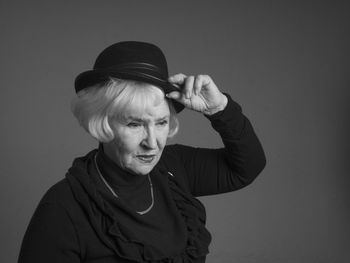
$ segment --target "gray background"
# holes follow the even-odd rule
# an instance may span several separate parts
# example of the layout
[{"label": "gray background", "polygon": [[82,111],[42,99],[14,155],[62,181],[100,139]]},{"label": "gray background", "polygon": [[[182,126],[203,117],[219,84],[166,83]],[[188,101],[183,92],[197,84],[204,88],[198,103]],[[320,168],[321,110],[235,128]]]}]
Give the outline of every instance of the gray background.
[{"label": "gray background", "polygon": [[[268,165],[255,183],[240,191],[223,195],[201,198],[207,207],[209,228],[214,236],[208,262],[270,263],[277,262],[315,263],[324,262],[350,262],[350,181],[349,109],[350,7],[346,1],[138,1],[0,1],[1,39],[0,43],[1,91],[0,101],[1,123],[1,177],[0,196],[2,213],[0,219],[1,246],[0,262],[15,262],[24,232],[37,203],[48,188],[63,177],[74,157],[84,154],[97,145],[79,126],[69,111],[70,100],[74,96],[73,81],[77,74],[91,67],[97,54],[108,45],[121,40],[140,40],[153,42],[159,45],[167,55],[170,72],[192,74],[204,73],[211,75],[221,90],[230,93],[242,106],[245,113],[252,122],[267,154]],[[181,131],[173,141],[197,146],[216,147],[221,145],[220,140],[209,127],[207,120],[198,114],[185,111],[180,115]]]}]

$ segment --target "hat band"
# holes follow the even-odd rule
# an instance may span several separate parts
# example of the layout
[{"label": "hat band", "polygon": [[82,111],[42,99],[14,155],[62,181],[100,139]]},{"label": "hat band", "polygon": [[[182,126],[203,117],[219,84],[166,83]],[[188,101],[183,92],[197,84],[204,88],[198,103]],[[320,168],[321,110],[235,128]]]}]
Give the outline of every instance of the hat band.
[{"label": "hat band", "polygon": [[153,75],[148,74],[143,72],[130,70],[131,71],[126,70],[122,70],[117,73],[131,75],[133,76],[144,77],[148,79],[151,79],[164,83],[168,81],[165,79],[159,78]]},{"label": "hat band", "polygon": [[[108,68],[117,70],[122,69],[144,69],[157,72],[158,74],[163,75],[162,72],[167,74],[167,70],[165,71],[156,66],[152,64],[141,62],[133,62],[131,63],[125,63],[114,65]],[[103,69],[106,69],[106,67],[101,67],[96,66],[93,68],[99,70]]]},{"label": "hat band", "polygon": [[[152,64],[140,62],[134,62],[132,63],[127,63],[119,64],[108,68],[100,69],[103,70],[107,70],[112,72],[116,72],[120,74],[125,74],[134,76],[143,77],[157,81],[162,83],[167,82],[167,71],[162,70],[156,66]],[[96,70],[101,70],[97,67],[95,67]]]}]

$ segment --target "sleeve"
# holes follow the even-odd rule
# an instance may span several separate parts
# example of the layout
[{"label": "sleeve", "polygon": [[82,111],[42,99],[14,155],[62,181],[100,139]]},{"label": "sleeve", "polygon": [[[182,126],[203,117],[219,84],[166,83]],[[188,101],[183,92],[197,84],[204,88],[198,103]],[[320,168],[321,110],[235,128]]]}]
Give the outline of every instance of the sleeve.
[{"label": "sleeve", "polygon": [[65,209],[57,204],[47,203],[39,204],[32,218],[25,234],[22,244],[19,256],[18,263],[48,263],[46,262],[55,263],[77,263],[81,262],[79,255],[79,245],[75,229]]},{"label": "sleeve", "polygon": [[225,94],[228,99],[228,103],[225,109],[222,111],[210,116],[205,116],[210,120],[212,127],[220,134],[225,148],[215,149],[195,148],[181,145],[177,145],[177,155],[181,160],[187,173],[187,179],[191,191],[194,196],[200,196],[217,194],[237,190],[250,184],[264,168],[266,163],[265,155],[261,144],[256,135],[250,122],[242,113],[241,107],[237,103],[233,101],[229,95]]}]

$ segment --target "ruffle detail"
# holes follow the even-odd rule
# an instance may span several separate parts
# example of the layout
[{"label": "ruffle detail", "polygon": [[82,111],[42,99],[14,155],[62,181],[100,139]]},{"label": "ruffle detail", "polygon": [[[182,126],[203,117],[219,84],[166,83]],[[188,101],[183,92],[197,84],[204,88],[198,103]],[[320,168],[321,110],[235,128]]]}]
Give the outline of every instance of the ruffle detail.
[{"label": "ruffle detail", "polygon": [[204,207],[199,201],[183,191],[174,177],[168,175],[168,180],[170,191],[177,208],[183,219],[187,228],[187,245],[185,249],[177,255],[172,257],[167,257],[162,251],[151,245],[145,244],[139,241],[132,231],[126,226],[118,223],[117,215],[108,202],[103,199],[87,172],[87,162],[92,159],[97,150],[94,150],[84,157],[76,159],[66,176],[75,197],[86,213],[92,226],[103,243],[115,252],[118,256],[128,260],[139,262],[160,263],[194,263],[205,262],[205,256],[209,253],[208,248],[211,238],[210,234],[205,227],[205,220],[206,216]]},{"label": "ruffle detail", "polygon": [[204,207],[198,200],[187,194],[183,191],[176,180],[174,176],[168,176],[170,189],[177,207],[184,220],[187,227],[188,236],[187,245],[185,250],[189,260],[184,262],[196,262],[192,260],[199,258],[204,257],[209,253],[208,247],[211,241],[211,235],[205,227],[206,216]]}]

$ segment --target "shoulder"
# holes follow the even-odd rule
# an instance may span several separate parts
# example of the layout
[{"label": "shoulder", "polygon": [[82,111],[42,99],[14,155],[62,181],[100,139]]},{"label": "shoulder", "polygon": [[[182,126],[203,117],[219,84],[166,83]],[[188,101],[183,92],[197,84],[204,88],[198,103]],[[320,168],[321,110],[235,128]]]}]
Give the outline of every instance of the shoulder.
[{"label": "shoulder", "polygon": [[66,177],[49,188],[40,201],[36,209],[33,217],[33,221],[40,222],[54,222],[61,225],[56,228],[61,229],[64,225],[67,229],[71,227],[71,224],[75,225],[81,221],[84,217],[84,211],[75,197]]},{"label": "shoulder", "polygon": [[70,186],[66,178],[64,178],[49,188],[42,198],[39,204],[39,206],[41,205],[45,205],[50,204],[60,206],[67,209],[72,206],[76,203]]},{"label": "shoulder", "polygon": [[168,158],[170,157],[172,158],[177,157],[181,157],[182,154],[185,154],[189,152],[195,151],[196,148],[195,147],[179,144],[170,144],[172,145],[167,145],[164,149],[163,154],[164,158]]},{"label": "shoulder", "polygon": [[182,156],[187,146],[182,145],[178,144],[171,144],[173,145],[168,145],[164,148],[161,159],[161,162],[165,164],[169,164],[169,163],[173,166],[177,164],[175,163],[182,163]]},{"label": "shoulder", "polygon": [[88,164],[97,151],[98,150],[94,149],[84,156],[75,158],[72,165],[68,170],[66,177],[56,183],[50,187],[44,195],[40,203],[40,204],[47,203],[55,204],[60,205],[64,207],[69,207],[77,204],[73,190],[71,185],[67,177],[68,174],[74,174],[79,173],[82,171],[86,172]]},{"label": "shoulder", "polygon": [[187,157],[187,152],[195,148],[179,144],[174,144],[172,145],[168,145],[164,148],[160,162],[159,166],[168,174],[170,174],[172,179],[173,179],[181,185],[183,189],[186,189],[186,191],[189,191],[188,186],[189,182],[188,181],[188,170],[185,165]]}]

